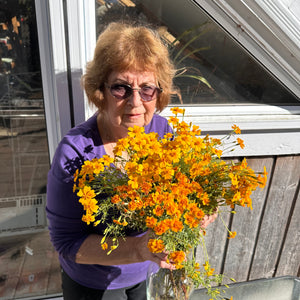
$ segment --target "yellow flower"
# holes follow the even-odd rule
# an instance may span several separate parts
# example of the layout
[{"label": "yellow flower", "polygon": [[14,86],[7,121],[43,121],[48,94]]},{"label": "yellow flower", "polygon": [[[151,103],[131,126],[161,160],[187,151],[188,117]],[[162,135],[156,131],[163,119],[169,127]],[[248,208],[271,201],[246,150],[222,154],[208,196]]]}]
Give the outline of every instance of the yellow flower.
[{"label": "yellow flower", "polygon": [[241,132],[240,128],[236,125],[234,124],[232,127],[232,128],[236,134],[241,134]]},{"label": "yellow flower", "polygon": [[85,211],[86,211],[87,214],[92,214],[97,212],[99,208],[97,200],[93,198],[91,199],[85,199],[85,201],[82,197],[81,200],[83,201],[79,201],[83,206]]},{"label": "yellow flower", "polygon": [[173,219],[171,222],[171,230],[174,232],[178,232],[182,231],[184,227],[183,223],[179,220],[177,219]]},{"label": "yellow flower", "polygon": [[238,184],[238,180],[236,175],[232,173],[229,173],[228,176],[230,177],[232,185],[235,186],[239,185]]},{"label": "yellow flower", "polygon": [[174,107],[170,109],[174,115],[180,114],[184,114],[185,113],[185,109],[181,109],[178,107]]},{"label": "yellow flower", "polygon": [[104,164],[100,161],[102,160],[95,159],[97,160],[92,161],[93,173],[98,174],[99,174],[99,173],[104,171]]},{"label": "yellow flower", "polygon": [[235,238],[236,234],[236,232],[235,231],[231,232],[233,231],[229,231],[229,235],[228,239],[232,239]]},{"label": "yellow flower", "polygon": [[181,264],[184,260],[185,260],[186,256],[184,251],[174,251],[169,254],[169,257],[170,261],[174,262],[177,265]]},{"label": "yellow flower", "polygon": [[153,214],[157,216],[158,217],[162,216],[164,212],[164,208],[160,206],[157,205],[153,210]]},{"label": "yellow flower", "polygon": [[91,224],[90,223],[95,221],[95,216],[93,215],[87,214],[82,216],[82,221],[88,224],[87,225]]},{"label": "yellow flower", "polygon": [[76,169],[76,170],[73,176],[74,176],[74,182],[76,182],[78,178],[79,173],[79,169]]},{"label": "yellow flower", "polygon": [[154,239],[149,239],[148,243],[148,247],[151,252],[154,253],[159,253],[163,251],[165,247],[163,242],[162,240]]},{"label": "yellow flower", "polygon": [[156,218],[147,216],[145,222],[147,227],[150,228],[155,228],[153,227],[157,224],[157,220]]},{"label": "yellow flower", "polygon": [[207,193],[205,192],[202,196],[201,198],[203,205],[209,205],[210,201],[210,200]]},{"label": "yellow flower", "polygon": [[83,189],[81,189],[78,191],[77,196],[79,196],[81,201],[83,200],[83,201],[85,200],[94,198],[96,195],[94,191],[91,187],[88,186],[84,186]]},{"label": "yellow flower", "polygon": [[102,243],[101,246],[103,250],[107,250],[108,249],[108,245],[105,241],[105,243]]},{"label": "yellow flower", "polygon": [[133,179],[128,181],[128,185],[133,189],[137,189],[138,187],[138,181],[137,183],[136,179]]},{"label": "yellow flower", "polygon": [[[155,253],[165,251],[169,254],[166,262],[174,263],[176,269],[184,268],[187,275],[197,284],[203,284],[207,287],[220,284],[221,275],[214,275],[214,270],[206,260],[203,273],[194,260],[189,260],[186,255],[191,249],[199,244],[206,232],[201,227],[202,221],[205,215],[209,215],[220,206],[227,206],[233,208],[237,205],[252,208],[251,194],[256,188],[265,186],[267,179],[266,169],[257,175],[248,165],[246,159],[241,162],[236,162],[220,159],[223,154],[222,149],[230,149],[237,146],[244,148],[244,142],[239,138],[233,143],[226,138],[217,139],[209,136],[200,137],[201,132],[198,126],[179,120],[178,114],[184,114],[184,110],[179,108],[171,108],[174,116],[169,119],[169,123],[173,126],[174,133],[167,133],[162,139],[155,133],[146,134],[144,128],[136,126],[128,129],[128,136],[118,141],[114,150],[115,158],[106,155],[99,159],[84,162],[81,168],[74,173],[74,181],[73,192],[77,194],[85,212],[81,219],[88,224],[93,223],[94,227],[100,224],[108,224],[101,245],[102,250],[108,250],[107,255],[118,246],[118,237],[126,238],[126,227],[134,228],[138,231],[150,231],[151,237],[148,243],[149,250]],[[107,196],[98,203],[96,196],[106,192]],[[106,216],[110,216],[112,211],[117,213],[110,224]],[[226,228],[229,233],[227,238],[234,238],[237,233]],[[112,237],[112,245],[110,248],[104,240],[108,237]],[[234,133],[240,134],[240,128],[234,124],[232,128]],[[211,297],[215,299],[218,291],[214,290]]]},{"label": "yellow flower", "polygon": [[242,139],[238,138],[237,137],[237,142],[242,149],[244,149],[245,145],[244,146],[244,141]]},{"label": "yellow flower", "polygon": [[169,119],[169,123],[175,125],[179,123],[179,119],[176,117],[170,117]]},{"label": "yellow flower", "polygon": [[264,169],[263,176],[259,175],[258,176],[259,186],[260,188],[264,188],[265,187],[267,182],[267,178],[268,172],[267,173],[266,168],[264,165]]},{"label": "yellow flower", "polygon": [[115,204],[121,202],[121,199],[119,195],[115,195],[111,198],[111,202]]}]

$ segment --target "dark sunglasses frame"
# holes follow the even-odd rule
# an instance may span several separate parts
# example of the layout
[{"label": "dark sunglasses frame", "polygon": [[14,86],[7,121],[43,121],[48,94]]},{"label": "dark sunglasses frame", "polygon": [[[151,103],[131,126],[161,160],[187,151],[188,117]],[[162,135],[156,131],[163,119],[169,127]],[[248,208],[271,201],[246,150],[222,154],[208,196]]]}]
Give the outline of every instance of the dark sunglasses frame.
[{"label": "dark sunglasses frame", "polygon": [[[133,88],[129,85],[125,84],[117,83],[110,85],[109,86],[106,82],[105,85],[109,90],[112,96],[119,101],[127,99],[132,95],[134,90],[138,91],[141,98],[143,102],[149,102],[154,100],[157,98],[153,98],[156,92],[159,94],[164,90],[162,88],[150,85],[151,86],[146,86],[139,88]],[[151,99],[144,99],[143,96],[145,97],[142,92],[143,88],[145,88],[146,87],[152,87],[154,88],[153,93],[152,95],[145,95],[151,97]],[[124,96],[120,97],[116,97],[113,93],[112,90],[117,87],[122,87],[125,89],[125,93]]]}]

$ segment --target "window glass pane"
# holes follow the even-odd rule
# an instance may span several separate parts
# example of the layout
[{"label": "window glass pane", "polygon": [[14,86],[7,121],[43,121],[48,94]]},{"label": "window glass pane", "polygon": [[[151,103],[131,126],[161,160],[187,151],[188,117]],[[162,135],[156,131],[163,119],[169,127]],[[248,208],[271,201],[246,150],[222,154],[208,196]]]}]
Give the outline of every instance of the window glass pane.
[{"label": "window glass pane", "polygon": [[59,268],[56,255],[50,244],[45,215],[46,187],[47,173],[49,169],[49,159],[43,97],[37,34],[34,4],[34,0],[12,1],[0,0],[0,157],[0,258],[0,299],[14,299],[56,293],[60,290],[59,273]]},{"label": "window glass pane", "polygon": [[[96,13],[97,27],[97,34],[99,34],[105,25],[110,22],[125,19],[153,24],[161,30],[164,38],[168,44],[174,61],[179,72],[175,80],[176,86],[180,88],[182,95],[182,101],[184,105],[235,104],[253,104],[290,105],[300,105],[299,99],[291,93],[230,36],[220,26],[207,16],[205,12],[196,4],[190,0],[98,0]],[[173,104],[180,104],[180,99],[173,99]]]}]

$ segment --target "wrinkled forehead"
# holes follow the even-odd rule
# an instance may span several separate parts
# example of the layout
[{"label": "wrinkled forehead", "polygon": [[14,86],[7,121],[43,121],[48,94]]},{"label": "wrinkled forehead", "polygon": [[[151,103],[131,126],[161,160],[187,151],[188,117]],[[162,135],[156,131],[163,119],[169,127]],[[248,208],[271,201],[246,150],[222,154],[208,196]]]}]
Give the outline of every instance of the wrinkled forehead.
[{"label": "wrinkled forehead", "polygon": [[151,83],[156,84],[157,78],[156,80],[156,75],[154,72],[145,70],[138,70],[130,69],[132,70],[116,71],[112,71],[107,78],[110,83],[117,81],[123,81],[132,84],[137,84],[139,85],[143,83]]}]

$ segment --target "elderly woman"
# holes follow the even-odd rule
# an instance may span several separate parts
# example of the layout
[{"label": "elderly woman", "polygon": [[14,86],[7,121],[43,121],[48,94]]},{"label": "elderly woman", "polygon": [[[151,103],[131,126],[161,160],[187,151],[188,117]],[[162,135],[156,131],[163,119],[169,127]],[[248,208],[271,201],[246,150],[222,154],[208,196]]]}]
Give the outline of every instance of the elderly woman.
[{"label": "elderly woman", "polygon": [[157,132],[161,138],[167,133],[172,131],[166,119],[156,114],[166,107],[173,92],[172,83],[174,68],[169,58],[168,51],[156,32],[143,26],[134,26],[118,23],[111,23],[98,39],[93,60],[88,64],[86,73],[83,77],[83,86],[90,102],[98,108],[97,113],[85,122],[72,129],[62,140],[58,147],[48,176],[47,197],[47,213],[51,238],[52,242],[59,254],[59,258],[62,269],[62,283],[64,299],[68,300],[85,299],[131,299],[135,300],[146,299],[145,281],[149,264],[152,260],[162,267],[171,267],[166,261],[165,253],[153,254],[147,249],[148,235],[135,232],[129,232],[126,241],[120,240],[119,247],[109,255],[101,248],[100,243],[104,229],[102,224],[95,227],[89,226],[81,220],[83,213],[83,206],[78,202],[78,198],[73,192],[73,173],[88,159],[99,158],[106,154],[113,156],[113,150],[117,141],[127,136],[128,128],[135,125],[144,127],[146,132]]}]

